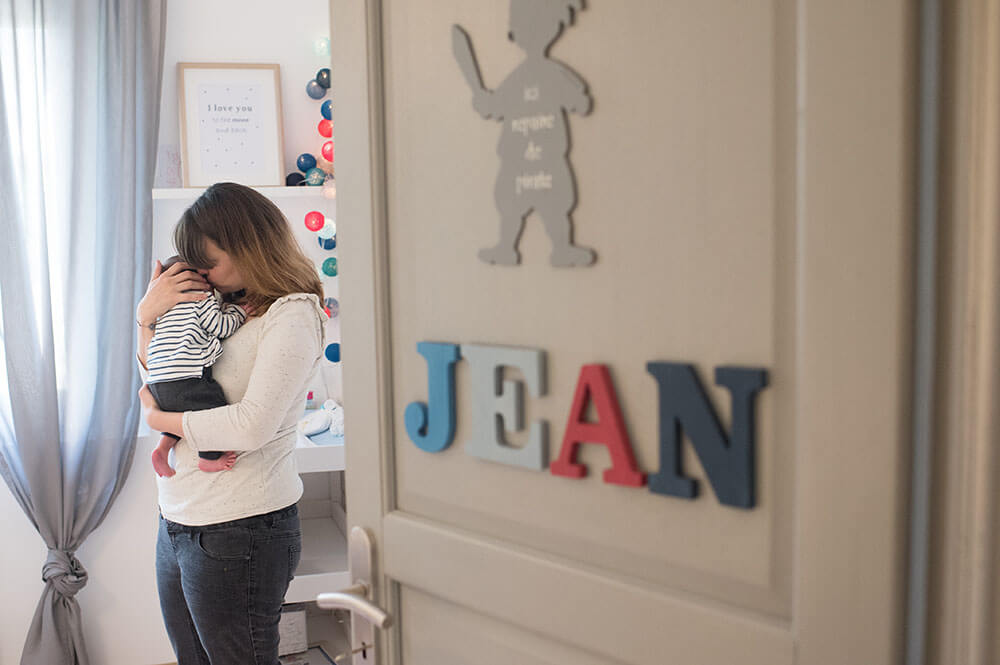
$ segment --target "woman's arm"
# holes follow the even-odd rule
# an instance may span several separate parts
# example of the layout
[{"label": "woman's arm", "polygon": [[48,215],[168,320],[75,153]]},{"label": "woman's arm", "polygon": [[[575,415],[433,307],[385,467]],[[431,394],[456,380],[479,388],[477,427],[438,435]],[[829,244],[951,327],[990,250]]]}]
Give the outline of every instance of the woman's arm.
[{"label": "woman's arm", "polygon": [[146,362],[147,360],[147,350],[154,333],[153,327],[139,323],[138,332],[138,336],[137,353],[138,359],[143,369],[148,369]]},{"label": "woman's arm", "polygon": [[192,447],[200,451],[223,450],[243,451],[257,449],[274,439],[288,414],[302,398],[307,381],[315,370],[322,353],[323,334],[322,325],[325,317],[315,299],[301,297],[275,303],[265,316],[254,363],[246,392],[238,402],[218,408],[184,412],[182,422],[183,435]]}]

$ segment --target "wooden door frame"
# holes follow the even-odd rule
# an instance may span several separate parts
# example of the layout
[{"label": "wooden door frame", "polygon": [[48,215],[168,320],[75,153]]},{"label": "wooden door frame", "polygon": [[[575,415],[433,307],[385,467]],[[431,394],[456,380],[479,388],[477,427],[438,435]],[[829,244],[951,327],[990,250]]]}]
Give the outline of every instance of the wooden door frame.
[{"label": "wooden door frame", "polygon": [[[381,479],[392,476],[393,446],[391,335],[389,308],[387,209],[385,157],[383,66],[381,0],[330,0],[332,79],[333,114],[336,125],[360,130],[337,133],[337,218],[341,247],[352,247],[350,256],[342,252],[340,279],[343,310],[342,341],[351,351],[342,361],[345,390],[345,430],[352,443],[345,448],[345,467],[360,471],[383,488],[377,501],[355,484],[345,483],[346,504],[349,508],[349,528],[358,524],[370,530],[375,546],[373,583],[381,578],[384,562],[382,548],[385,542],[382,526],[383,517],[396,509],[394,492]],[[398,665],[401,661],[401,647],[395,631],[376,631],[376,657],[382,665]],[[374,601],[398,618],[400,608],[398,586],[376,585]],[[356,257],[354,264],[346,257]]]},{"label": "wooden door frame", "polygon": [[997,402],[1000,397],[1000,232],[1000,0],[961,0],[944,4],[944,39],[941,180],[941,235],[939,297],[939,367],[934,467],[927,663],[931,665],[988,665],[1000,659],[1000,643],[996,629],[1000,608],[1000,573],[997,558],[999,552],[1000,456],[996,450],[1000,436]]}]

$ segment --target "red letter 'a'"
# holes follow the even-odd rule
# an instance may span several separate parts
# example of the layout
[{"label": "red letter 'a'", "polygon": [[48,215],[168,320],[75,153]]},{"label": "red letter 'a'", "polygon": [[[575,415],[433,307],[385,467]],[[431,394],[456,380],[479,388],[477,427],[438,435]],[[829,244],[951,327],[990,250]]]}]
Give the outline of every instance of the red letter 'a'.
[{"label": "red letter 'a'", "polygon": [[[607,366],[595,364],[582,366],[567,424],[559,459],[550,466],[551,474],[579,479],[587,474],[587,467],[575,461],[577,447],[584,442],[598,443],[606,446],[611,454],[612,467],[604,471],[603,482],[635,487],[643,486],[646,482],[646,475],[638,471],[622,415]],[[593,399],[598,419],[598,423],[588,423],[584,419],[589,399]]]}]

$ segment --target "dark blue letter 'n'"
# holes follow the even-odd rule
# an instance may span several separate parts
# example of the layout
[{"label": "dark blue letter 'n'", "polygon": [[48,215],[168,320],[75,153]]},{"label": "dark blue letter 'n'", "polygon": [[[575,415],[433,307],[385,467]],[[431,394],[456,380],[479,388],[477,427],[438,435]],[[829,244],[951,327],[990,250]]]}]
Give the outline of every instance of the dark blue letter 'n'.
[{"label": "dark blue letter 'n'", "polygon": [[681,456],[681,432],[687,433],[717,497],[722,504],[751,509],[755,504],[755,403],[757,393],[768,384],[767,370],[754,368],[718,367],[715,372],[715,383],[729,389],[732,397],[732,425],[730,438],[726,436],[716,413],[693,367],[689,364],[649,362],[646,369],[657,381],[659,389],[660,470],[648,478],[648,485],[651,492],[692,499],[697,495],[697,481],[683,475]]}]

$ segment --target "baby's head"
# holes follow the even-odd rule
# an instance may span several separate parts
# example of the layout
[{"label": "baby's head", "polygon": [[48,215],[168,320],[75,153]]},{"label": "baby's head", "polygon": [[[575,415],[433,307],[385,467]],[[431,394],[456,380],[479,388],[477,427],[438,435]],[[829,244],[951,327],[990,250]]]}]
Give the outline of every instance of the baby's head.
[{"label": "baby's head", "polygon": [[[162,262],[163,271],[165,271],[175,264],[183,261],[179,255],[174,255]],[[187,269],[191,270],[190,268]]]}]

